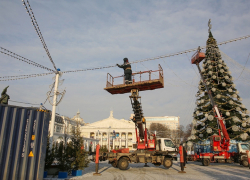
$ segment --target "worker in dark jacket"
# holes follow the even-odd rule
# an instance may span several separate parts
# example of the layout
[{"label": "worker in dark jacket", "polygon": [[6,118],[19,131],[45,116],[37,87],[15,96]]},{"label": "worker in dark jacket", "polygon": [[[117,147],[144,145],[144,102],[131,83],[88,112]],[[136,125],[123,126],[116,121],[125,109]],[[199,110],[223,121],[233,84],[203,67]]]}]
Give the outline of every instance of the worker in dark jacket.
[{"label": "worker in dark jacket", "polygon": [[185,148],[185,146],[183,146],[183,150],[184,160],[184,168],[187,163],[187,152]]},{"label": "worker in dark jacket", "polygon": [[117,64],[117,65],[119,68],[123,68],[124,69],[125,83],[126,84],[132,84],[132,76],[131,78],[132,74],[131,65],[129,63],[128,58],[124,58],[123,61],[124,59],[124,63],[121,65]]}]

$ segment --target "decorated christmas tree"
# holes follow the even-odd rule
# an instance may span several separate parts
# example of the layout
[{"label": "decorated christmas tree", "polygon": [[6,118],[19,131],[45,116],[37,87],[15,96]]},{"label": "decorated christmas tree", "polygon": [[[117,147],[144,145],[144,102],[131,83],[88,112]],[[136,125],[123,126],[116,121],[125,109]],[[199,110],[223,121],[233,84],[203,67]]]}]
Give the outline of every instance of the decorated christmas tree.
[{"label": "decorated christmas tree", "polygon": [[[250,123],[249,112],[246,108],[242,103],[242,99],[239,95],[239,91],[237,90],[235,85],[232,80],[234,80],[228,67],[222,59],[216,40],[213,36],[210,27],[209,31],[209,35],[208,39],[206,43],[206,49],[205,58],[203,62],[201,72],[204,77],[206,85],[210,91],[215,103],[224,119],[224,123],[228,132],[230,139],[239,140],[243,141],[250,140]],[[197,99],[196,103],[197,105],[194,111],[193,116],[193,129],[191,135],[188,139],[194,141],[203,141],[207,139],[214,134],[218,134],[218,127],[217,119],[214,114],[212,105],[205,87],[205,85],[202,80],[199,83],[199,89],[196,95]]]}]

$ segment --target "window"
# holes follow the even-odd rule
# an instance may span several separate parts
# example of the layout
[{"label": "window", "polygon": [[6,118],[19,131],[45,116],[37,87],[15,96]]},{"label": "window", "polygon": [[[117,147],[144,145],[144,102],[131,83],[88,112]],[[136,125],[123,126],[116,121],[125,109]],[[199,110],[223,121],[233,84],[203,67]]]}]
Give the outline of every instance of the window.
[{"label": "window", "polygon": [[214,137],[214,141],[220,141],[221,140],[220,137]]},{"label": "window", "polygon": [[165,146],[170,147],[175,147],[171,140],[165,140],[167,139],[164,140]]},{"label": "window", "polygon": [[59,132],[60,133],[62,129],[62,127],[60,126],[56,126],[56,132]]},{"label": "window", "polygon": [[241,148],[244,150],[250,150],[250,148],[248,144],[241,144]]}]

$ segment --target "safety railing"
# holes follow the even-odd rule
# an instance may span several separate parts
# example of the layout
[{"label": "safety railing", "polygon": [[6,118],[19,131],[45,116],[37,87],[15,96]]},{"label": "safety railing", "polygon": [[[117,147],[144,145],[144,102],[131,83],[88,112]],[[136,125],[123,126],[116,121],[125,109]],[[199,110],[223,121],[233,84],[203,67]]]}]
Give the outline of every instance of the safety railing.
[{"label": "safety railing", "polygon": [[[153,70],[143,71],[132,73],[132,84],[140,82],[141,84],[141,82],[145,82],[153,80],[160,80],[164,85],[164,79],[163,70],[160,64],[158,66],[159,69],[158,70],[154,70],[153,72]],[[113,77],[111,74],[107,73],[107,79],[106,86],[107,88],[112,87],[118,85],[122,85],[122,84],[114,84],[115,80],[115,79],[122,78],[123,78],[123,85],[126,85],[125,84],[125,80],[124,75]],[[158,78],[152,78],[152,73],[156,73],[154,72],[159,72],[159,74]],[[142,75],[147,74],[148,72],[148,76],[145,76],[149,78],[145,80],[142,79]],[[137,78],[139,78],[139,80],[134,80]]]}]

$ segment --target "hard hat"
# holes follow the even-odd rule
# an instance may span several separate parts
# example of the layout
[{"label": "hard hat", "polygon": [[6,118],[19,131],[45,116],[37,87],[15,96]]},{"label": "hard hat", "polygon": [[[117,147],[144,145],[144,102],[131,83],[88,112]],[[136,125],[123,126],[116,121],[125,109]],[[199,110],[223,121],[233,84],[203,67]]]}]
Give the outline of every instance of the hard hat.
[{"label": "hard hat", "polygon": [[125,61],[123,62],[128,62],[128,58],[125,57],[123,60]]}]

